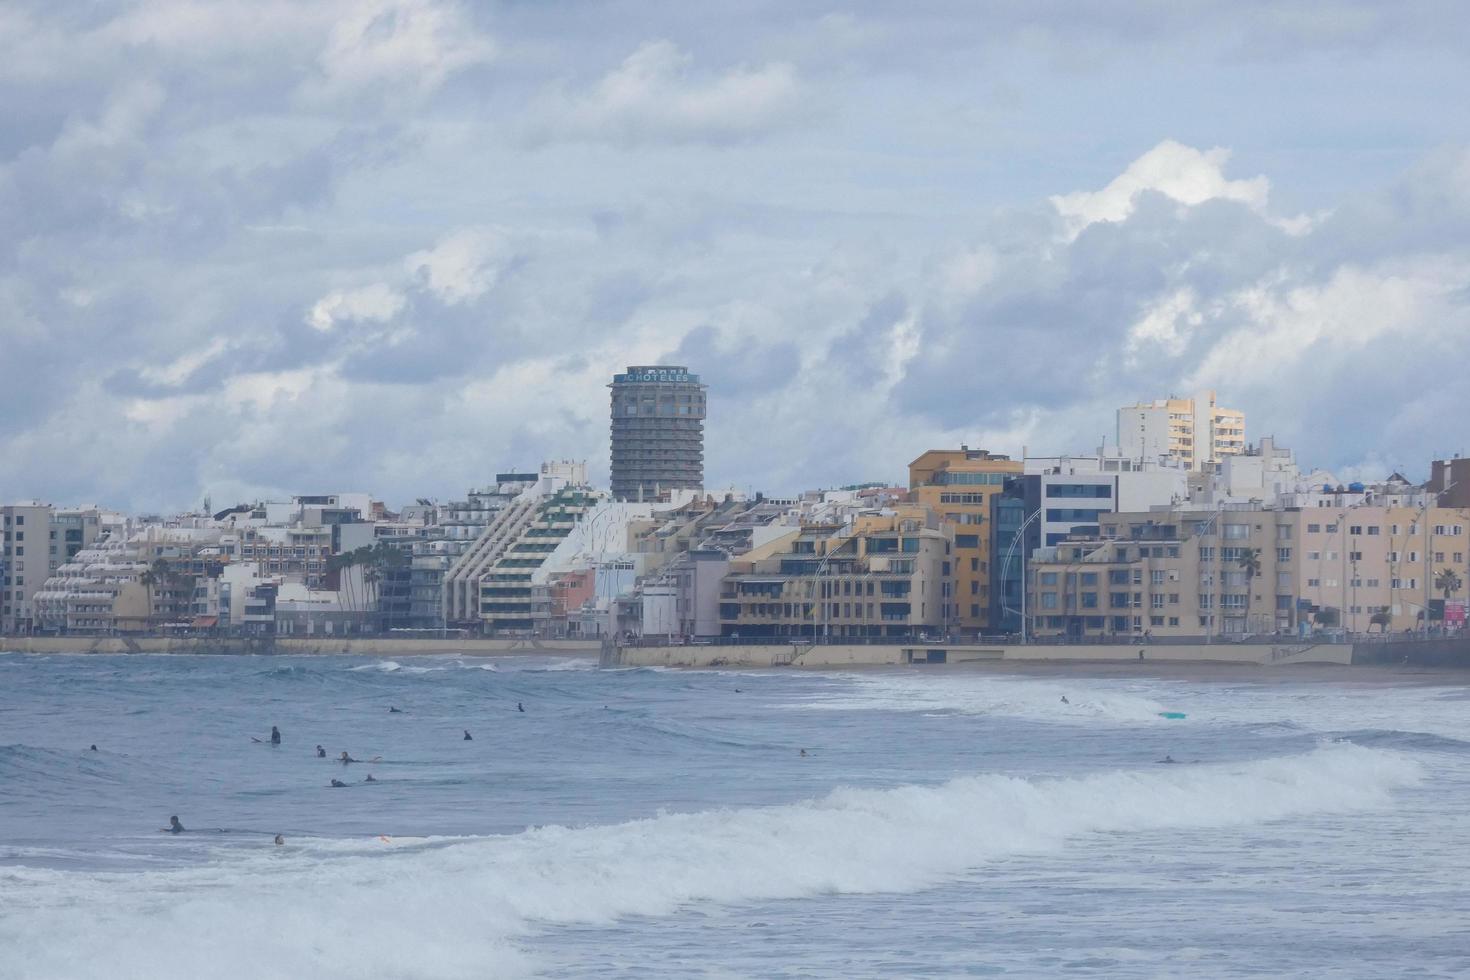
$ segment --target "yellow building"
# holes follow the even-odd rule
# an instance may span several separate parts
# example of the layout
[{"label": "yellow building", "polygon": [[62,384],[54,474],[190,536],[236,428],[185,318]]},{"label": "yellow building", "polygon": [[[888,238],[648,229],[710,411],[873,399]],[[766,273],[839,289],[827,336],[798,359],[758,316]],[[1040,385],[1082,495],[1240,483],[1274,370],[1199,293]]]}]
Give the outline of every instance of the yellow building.
[{"label": "yellow building", "polygon": [[1170,397],[1119,408],[1117,412],[1117,442],[1122,456],[1132,459],[1153,461],[1163,456],[1172,457],[1191,469],[1198,470],[1227,456],[1245,452],[1245,416],[1243,412],[1217,405],[1215,392],[1210,390],[1189,398]]},{"label": "yellow building", "polygon": [[947,626],[968,632],[990,628],[990,498],[1001,492],[1007,479],[1019,476],[1023,471],[1022,463],[1005,456],[963,446],[958,450],[930,450],[909,465],[910,488],[914,501],[935,511],[954,535],[954,594],[947,610]]}]

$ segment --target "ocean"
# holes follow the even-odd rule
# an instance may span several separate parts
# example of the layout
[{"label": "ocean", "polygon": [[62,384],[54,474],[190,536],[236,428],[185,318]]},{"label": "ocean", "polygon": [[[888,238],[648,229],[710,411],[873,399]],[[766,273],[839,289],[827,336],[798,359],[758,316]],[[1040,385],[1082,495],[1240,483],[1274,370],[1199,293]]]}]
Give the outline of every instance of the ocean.
[{"label": "ocean", "polygon": [[[855,672],[606,670],[571,655],[491,659],[0,655],[0,978],[184,978],[803,977],[1466,977],[1470,963],[1470,691],[1449,685],[1002,673],[952,668]],[[175,814],[188,832],[160,833]]]}]

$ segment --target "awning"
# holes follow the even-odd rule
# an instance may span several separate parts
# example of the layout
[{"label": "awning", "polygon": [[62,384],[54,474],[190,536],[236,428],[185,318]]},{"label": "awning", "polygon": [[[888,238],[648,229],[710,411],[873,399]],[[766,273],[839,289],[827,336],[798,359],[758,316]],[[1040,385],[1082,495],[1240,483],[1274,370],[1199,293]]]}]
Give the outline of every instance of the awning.
[{"label": "awning", "polygon": [[218,616],[199,616],[194,618],[192,625],[193,628],[215,628],[218,624]]}]

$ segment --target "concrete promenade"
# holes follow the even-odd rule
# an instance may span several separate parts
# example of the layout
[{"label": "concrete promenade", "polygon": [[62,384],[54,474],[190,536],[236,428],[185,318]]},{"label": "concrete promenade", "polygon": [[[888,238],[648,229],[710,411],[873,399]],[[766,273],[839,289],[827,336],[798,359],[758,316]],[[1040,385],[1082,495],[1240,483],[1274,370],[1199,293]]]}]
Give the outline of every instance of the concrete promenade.
[{"label": "concrete promenade", "polygon": [[1180,663],[1229,663],[1262,665],[1329,664],[1346,665],[1354,663],[1354,644],[1165,644],[1142,645],[997,645],[969,644],[847,645],[777,645],[643,646],[623,647],[602,659],[609,666],[736,667],[763,668],[783,666],[806,668],[956,664],[983,662],[1074,662],[1113,663],[1138,662],[1140,650],[1145,661]]},{"label": "concrete promenade", "polygon": [[594,655],[601,649],[598,641],[451,637],[443,638],[345,637],[244,638],[106,637],[0,637],[0,651],[40,654],[278,654],[327,654],[373,656],[453,655],[476,656],[520,656],[540,654]]}]

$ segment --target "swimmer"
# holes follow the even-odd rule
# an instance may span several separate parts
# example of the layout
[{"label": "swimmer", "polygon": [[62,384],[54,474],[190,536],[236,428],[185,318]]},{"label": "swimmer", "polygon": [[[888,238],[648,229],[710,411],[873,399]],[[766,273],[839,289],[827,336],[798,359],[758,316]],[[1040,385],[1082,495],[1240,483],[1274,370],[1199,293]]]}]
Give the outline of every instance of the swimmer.
[{"label": "swimmer", "polygon": [[517,702],[517,706],[518,712],[524,712],[525,710],[521,702]]},{"label": "swimmer", "polygon": [[89,751],[95,752],[99,750],[95,744],[90,744]]},{"label": "swimmer", "polygon": [[1062,704],[1070,704],[1068,699],[1064,694],[1060,700]]},{"label": "swimmer", "polygon": [[177,815],[174,815],[169,818],[170,826],[163,831],[175,834],[183,833],[187,830],[181,823]]},{"label": "swimmer", "polygon": [[318,744],[316,747],[316,757],[321,758],[326,758],[326,753],[322,745]]},{"label": "swimmer", "polygon": [[378,782],[370,772],[364,781],[369,783]]},{"label": "swimmer", "polygon": [[330,782],[330,786],[333,788],[345,788],[347,784],[340,780],[333,778]]},{"label": "swimmer", "polygon": [[400,709],[395,706],[390,706],[389,713],[403,713]]},{"label": "swimmer", "polygon": [[278,729],[278,727],[273,725],[271,731],[270,741],[272,745],[281,745],[281,735]]},{"label": "swimmer", "polygon": [[359,761],[349,755],[347,751],[343,750],[338,760],[343,764],[354,763]]},{"label": "swimmer", "polygon": [[803,747],[800,751],[800,757],[807,757],[808,755],[807,751]]},{"label": "swimmer", "polygon": [[282,834],[277,834],[274,838],[274,844],[279,846],[285,844],[285,840]]},{"label": "swimmer", "polygon": [[465,729],[462,740],[467,741],[473,740],[471,734]]}]

